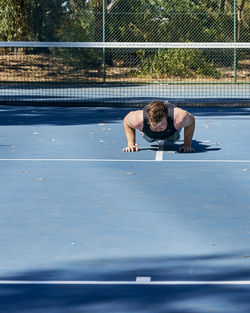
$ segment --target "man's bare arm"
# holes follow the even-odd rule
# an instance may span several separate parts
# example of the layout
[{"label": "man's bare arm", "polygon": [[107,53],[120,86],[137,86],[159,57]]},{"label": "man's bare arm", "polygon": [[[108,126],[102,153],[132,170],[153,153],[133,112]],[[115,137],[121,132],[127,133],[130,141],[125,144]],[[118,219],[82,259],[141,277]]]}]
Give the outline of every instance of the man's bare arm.
[{"label": "man's bare arm", "polygon": [[136,129],[133,124],[133,118],[134,120],[133,113],[135,112],[129,112],[124,119],[123,124],[126,137],[127,141],[127,147],[126,147],[122,150],[125,152],[132,152],[137,151],[139,150],[137,145],[136,144]]},{"label": "man's bare arm", "polygon": [[193,152],[195,151],[193,147],[192,149],[192,140],[195,128],[195,119],[192,114],[188,113],[188,117],[187,115],[188,121],[187,126],[184,126],[184,144],[181,148],[180,146],[179,152]]}]

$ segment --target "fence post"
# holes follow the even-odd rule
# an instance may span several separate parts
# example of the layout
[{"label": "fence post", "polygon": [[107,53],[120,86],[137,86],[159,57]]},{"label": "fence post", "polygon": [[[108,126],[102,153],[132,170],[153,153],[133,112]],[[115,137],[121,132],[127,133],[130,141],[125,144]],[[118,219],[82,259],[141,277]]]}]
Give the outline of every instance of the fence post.
[{"label": "fence post", "polygon": [[[105,25],[106,21],[106,0],[101,1],[103,2],[103,13],[102,11],[103,18],[102,16],[103,24],[103,31],[102,29],[103,35],[103,43],[105,43],[106,39]],[[105,84],[106,80],[106,51],[104,47],[103,49],[103,81]]]},{"label": "fence post", "polygon": [[[237,0],[234,0],[234,43],[238,42],[237,41]],[[237,81],[237,50],[235,47],[234,52],[234,83],[238,82]]]}]

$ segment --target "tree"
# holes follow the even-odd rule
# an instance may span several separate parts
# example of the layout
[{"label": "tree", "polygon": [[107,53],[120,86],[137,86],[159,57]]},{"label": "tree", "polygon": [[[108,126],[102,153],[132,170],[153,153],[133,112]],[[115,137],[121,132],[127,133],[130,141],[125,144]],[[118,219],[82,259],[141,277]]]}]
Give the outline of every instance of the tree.
[{"label": "tree", "polygon": [[240,41],[241,32],[241,28],[243,19],[243,12],[246,2],[245,0],[241,0],[237,6],[237,19],[238,23],[237,28],[237,40]]},{"label": "tree", "polygon": [[0,34],[1,40],[31,40],[46,41],[55,40],[57,32],[64,17],[64,9],[62,5],[63,0],[0,0]]},{"label": "tree", "polygon": [[26,10],[26,4],[25,0],[0,0],[0,36],[1,40],[23,40],[26,38],[28,30],[28,22]]},{"label": "tree", "polygon": [[31,3],[30,25],[31,31],[31,35],[35,40],[42,41],[54,41],[57,39],[57,35],[64,20],[65,10],[62,5],[64,0],[28,0],[32,2]]}]

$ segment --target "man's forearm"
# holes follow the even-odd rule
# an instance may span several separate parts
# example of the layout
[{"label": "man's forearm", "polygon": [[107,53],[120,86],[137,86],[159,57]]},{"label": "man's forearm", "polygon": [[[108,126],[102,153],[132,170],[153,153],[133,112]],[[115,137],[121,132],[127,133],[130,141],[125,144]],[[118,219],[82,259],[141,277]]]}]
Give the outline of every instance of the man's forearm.
[{"label": "man's forearm", "polygon": [[127,144],[130,145],[135,145],[135,140],[136,138],[135,129],[132,128],[127,125],[126,121],[124,121],[124,129],[127,140]]},{"label": "man's forearm", "polygon": [[128,120],[128,116],[130,113],[124,118],[123,125],[124,125],[124,129],[127,141],[127,147],[126,147],[122,150],[125,152],[130,152],[139,151],[138,147],[135,143],[136,135],[136,130],[134,127],[130,126],[127,120]]},{"label": "man's forearm", "polygon": [[193,116],[192,118],[192,124],[191,124],[188,126],[184,128],[184,146],[191,146],[192,144],[192,140],[195,128],[195,120]]}]

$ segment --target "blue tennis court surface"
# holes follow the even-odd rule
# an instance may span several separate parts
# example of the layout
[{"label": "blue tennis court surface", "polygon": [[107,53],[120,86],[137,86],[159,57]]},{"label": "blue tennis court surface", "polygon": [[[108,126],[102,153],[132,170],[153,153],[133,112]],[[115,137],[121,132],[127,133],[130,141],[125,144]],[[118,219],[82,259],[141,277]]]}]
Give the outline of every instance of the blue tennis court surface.
[{"label": "blue tennis court surface", "polygon": [[209,109],[187,109],[196,117],[196,128],[193,145],[197,152],[189,154],[177,152],[182,142],[160,148],[157,144],[146,143],[137,132],[137,141],[141,150],[137,153],[126,153],[122,151],[126,144],[122,121],[130,109],[122,108],[44,107],[0,106],[0,142],[1,194],[0,245],[1,249],[0,268],[0,312],[72,313],[79,312],[131,313],[146,312],[196,313],[225,312],[249,313],[250,271],[250,203],[249,199],[250,175],[250,109],[213,108]]}]

